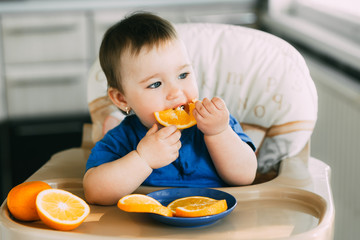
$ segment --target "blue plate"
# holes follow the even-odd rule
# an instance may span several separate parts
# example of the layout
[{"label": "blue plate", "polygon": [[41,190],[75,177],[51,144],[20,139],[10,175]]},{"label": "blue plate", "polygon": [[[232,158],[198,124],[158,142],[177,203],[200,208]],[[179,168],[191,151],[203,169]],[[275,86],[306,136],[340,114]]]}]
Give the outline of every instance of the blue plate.
[{"label": "blue plate", "polygon": [[196,227],[208,225],[214,223],[228,215],[236,207],[237,203],[236,199],[230,194],[219,190],[204,188],[172,188],[170,189],[161,190],[146,194],[149,196],[159,201],[162,205],[167,206],[171,202],[177,199],[185,197],[194,196],[202,196],[211,198],[219,200],[225,199],[227,203],[228,209],[221,213],[215,215],[200,217],[189,218],[179,217],[169,217],[163,216],[156,214],[150,214],[151,217],[156,220],[163,223],[175,226],[184,227]]}]

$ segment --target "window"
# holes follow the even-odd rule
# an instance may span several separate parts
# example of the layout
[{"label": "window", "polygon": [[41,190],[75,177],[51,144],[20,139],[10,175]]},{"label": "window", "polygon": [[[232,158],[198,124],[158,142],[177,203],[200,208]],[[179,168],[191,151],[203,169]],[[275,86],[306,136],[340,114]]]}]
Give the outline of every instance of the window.
[{"label": "window", "polygon": [[357,0],[344,0],[340,1],[336,0],[269,0],[268,5],[268,10],[263,16],[261,21],[265,28],[291,42],[302,46],[316,54],[337,63],[350,69],[359,77],[360,69],[360,2]]}]

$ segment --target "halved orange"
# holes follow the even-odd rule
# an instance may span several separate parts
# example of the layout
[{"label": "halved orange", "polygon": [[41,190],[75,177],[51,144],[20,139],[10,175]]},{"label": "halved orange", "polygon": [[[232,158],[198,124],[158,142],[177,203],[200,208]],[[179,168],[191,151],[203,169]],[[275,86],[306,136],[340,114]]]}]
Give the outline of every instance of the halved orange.
[{"label": "halved orange", "polygon": [[194,101],[183,106],[175,108],[176,109],[169,109],[161,111],[155,112],[154,113],[156,119],[161,125],[165,126],[176,125],[178,129],[185,129],[193,126],[197,123],[192,113],[193,109],[195,108],[195,104]]},{"label": "halved orange", "polygon": [[223,212],[227,210],[227,205],[226,200],[218,200],[206,197],[200,196],[193,196],[189,197],[186,197],[175,200],[166,207],[170,208],[173,213],[176,217],[199,217],[213,215]]},{"label": "halved orange", "polygon": [[123,197],[119,200],[117,206],[122,210],[128,212],[134,212],[153,213],[161,215],[170,217],[173,215],[171,210],[163,205],[155,199],[146,195],[140,194],[131,194]]},{"label": "halved orange", "polygon": [[88,204],[82,199],[75,195],[67,191],[58,189],[48,189],[40,192],[36,199],[36,204],[37,210],[41,220],[47,225],[52,228],[59,230],[71,230],[76,228],[83,222],[90,212],[90,208]]}]

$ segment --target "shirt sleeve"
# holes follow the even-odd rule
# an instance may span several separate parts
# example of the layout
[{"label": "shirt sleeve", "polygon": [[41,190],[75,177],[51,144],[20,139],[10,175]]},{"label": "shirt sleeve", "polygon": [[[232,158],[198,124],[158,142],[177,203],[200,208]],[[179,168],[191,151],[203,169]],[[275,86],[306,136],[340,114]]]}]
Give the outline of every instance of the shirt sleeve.
[{"label": "shirt sleeve", "polygon": [[133,146],[137,144],[131,144],[134,140],[129,138],[130,134],[126,131],[127,127],[118,126],[108,132],[101,140],[96,143],[91,152],[87,161],[86,167],[86,171],[91,168],[98,166],[102,164],[116,160],[124,156],[133,150]]},{"label": "shirt sleeve", "polygon": [[230,118],[229,123],[234,132],[246,143],[252,148],[255,153],[256,149],[256,148],[250,137],[246,134],[244,132],[241,126],[237,120],[231,115],[230,114]]}]

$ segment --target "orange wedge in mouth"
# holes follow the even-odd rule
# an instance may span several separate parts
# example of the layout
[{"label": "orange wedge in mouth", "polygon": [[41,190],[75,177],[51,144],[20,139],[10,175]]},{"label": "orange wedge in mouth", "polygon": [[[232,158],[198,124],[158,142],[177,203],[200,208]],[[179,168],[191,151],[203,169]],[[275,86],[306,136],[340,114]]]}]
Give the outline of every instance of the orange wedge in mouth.
[{"label": "orange wedge in mouth", "polygon": [[196,125],[196,121],[192,113],[195,107],[195,103],[194,101],[185,105],[178,107],[174,109],[169,109],[161,111],[155,112],[154,113],[156,119],[161,125],[166,126],[174,125],[179,129],[184,129],[189,128],[195,125]]}]

